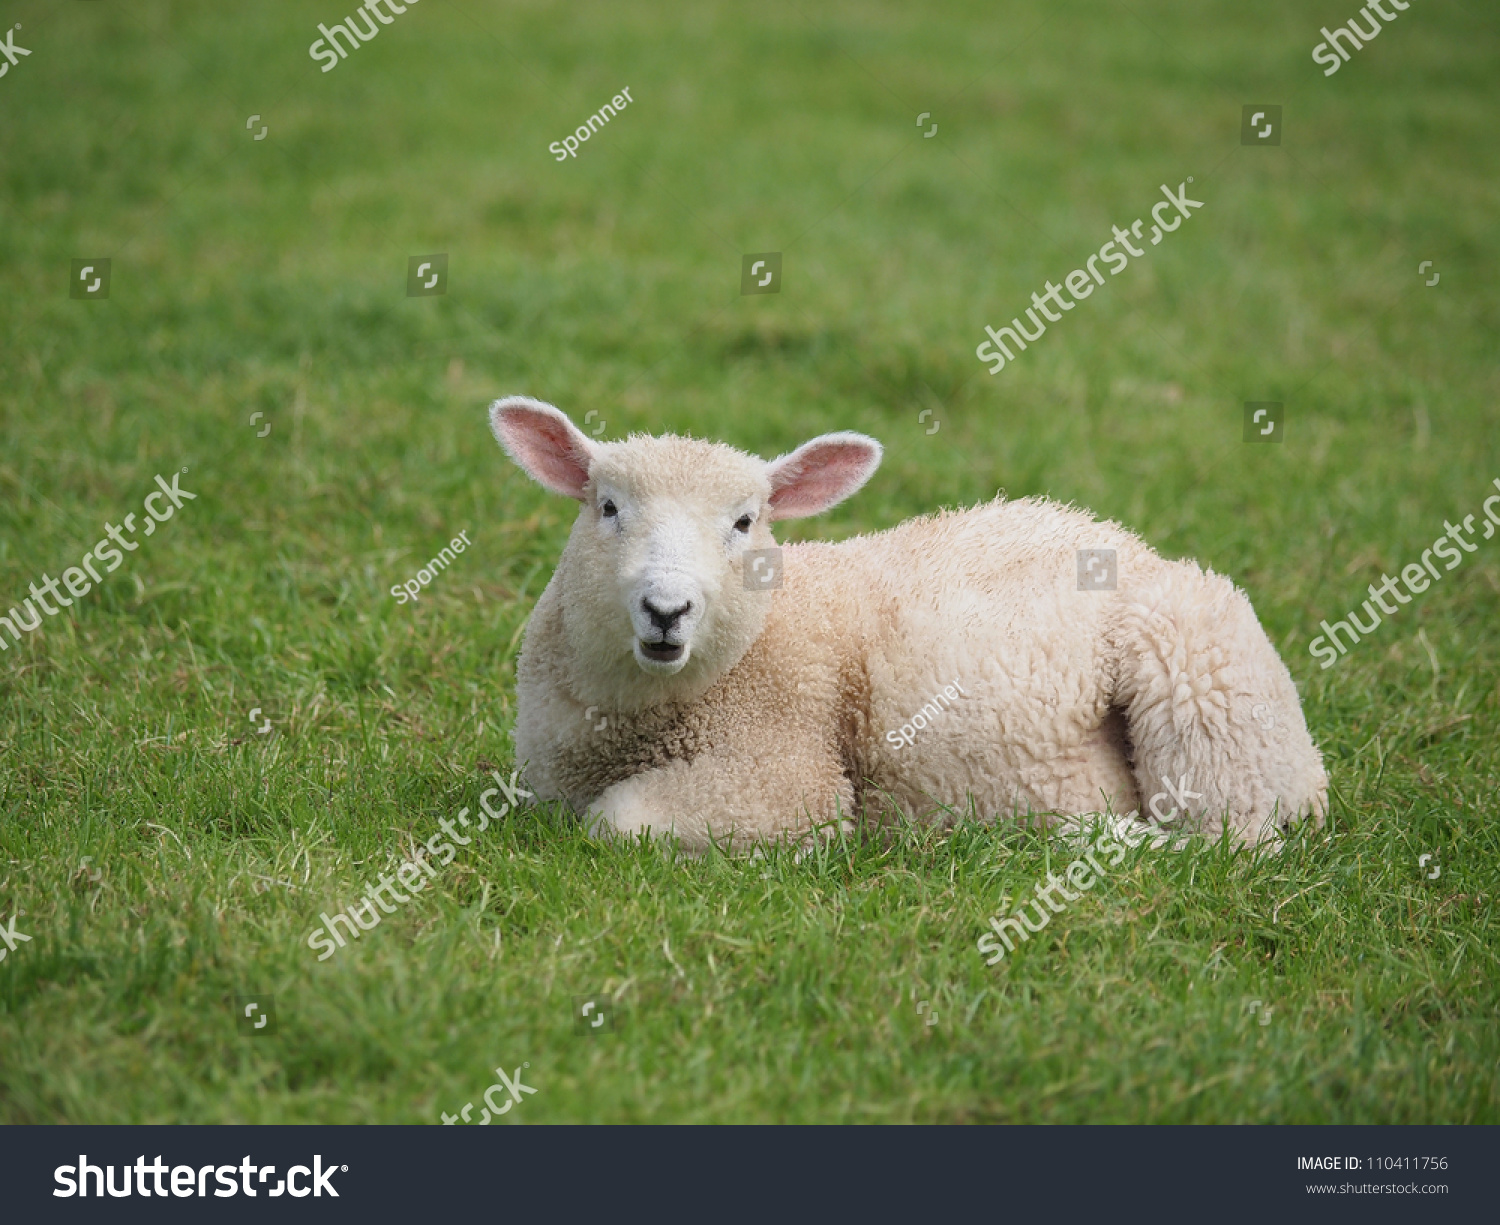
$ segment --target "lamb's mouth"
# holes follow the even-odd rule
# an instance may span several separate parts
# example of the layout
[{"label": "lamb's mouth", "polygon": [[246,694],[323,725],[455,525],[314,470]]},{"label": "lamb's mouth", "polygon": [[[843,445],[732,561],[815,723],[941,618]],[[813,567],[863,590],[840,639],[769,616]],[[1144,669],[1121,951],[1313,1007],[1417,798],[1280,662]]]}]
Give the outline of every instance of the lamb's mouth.
[{"label": "lamb's mouth", "polygon": [[664,640],[656,643],[639,640],[639,650],[649,659],[656,662],[667,663],[675,662],[682,658],[685,649],[682,645],[670,643]]}]

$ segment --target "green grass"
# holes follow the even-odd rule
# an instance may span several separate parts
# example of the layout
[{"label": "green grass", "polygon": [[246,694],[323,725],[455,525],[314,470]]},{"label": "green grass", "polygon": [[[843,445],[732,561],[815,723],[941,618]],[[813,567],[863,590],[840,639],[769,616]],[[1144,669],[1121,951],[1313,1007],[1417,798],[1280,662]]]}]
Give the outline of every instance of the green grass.
[{"label": "green grass", "polygon": [[[1497,792],[1500,788],[1500,541],[1491,541],[1327,672],[1307,654],[1310,637],[1481,503],[1500,470],[1496,16],[1478,5],[1414,7],[1331,79],[1309,58],[1318,25],[1345,20],[1347,4],[1083,4],[417,5],[326,76],[306,48],[338,6],[19,3],[9,9],[31,54],[0,80],[0,612],[79,557],[166,473],[198,495],[95,591],[0,658],[0,916],[32,937],[0,962],[0,1121],[13,1122],[438,1121],[524,1061],[531,1095],[508,1121],[1500,1121]],[[785,535],[834,539],[1005,491],[1077,501],[1241,582],[1292,670],[1334,781],[1332,820],[1276,858],[1137,852],[1013,957],[988,968],[974,947],[988,917],[1072,854],[1030,830],[972,827],[836,845],[809,859],[671,861],[652,847],[597,846],[552,808],[526,809],[480,836],[427,892],[323,965],[303,943],[312,928],[483,790],[490,766],[509,772],[518,637],[567,535],[569,508],[525,481],[488,437],[483,406],[510,391],[601,414],[607,437],[675,428],[773,455],[824,429],[862,428],[887,443],[885,467],[854,501]],[[1190,174],[1204,209],[992,379],[972,355],[982,337]],[[545,149],[626,84],[637,101],[563,165]],[[475,543],[413,606],[387,591],[462,529]],[[624,1000],[618,1033],[575,1035],[570,997],[598,991]],[[1285,444],[1241,443],[1241,401],[1286,401]],[[784,251],[783,293],[741,297],[741,253]],[[1281,148],[1238,144],[1243,102],[1285,106]],[[113,259],[108,303],[67,298],[70,259]],[[404,297],[408,255],[449,254],[446,296]],[[279,1030],[250,1038],[234,1028],[234,995],[274,992]]]}]

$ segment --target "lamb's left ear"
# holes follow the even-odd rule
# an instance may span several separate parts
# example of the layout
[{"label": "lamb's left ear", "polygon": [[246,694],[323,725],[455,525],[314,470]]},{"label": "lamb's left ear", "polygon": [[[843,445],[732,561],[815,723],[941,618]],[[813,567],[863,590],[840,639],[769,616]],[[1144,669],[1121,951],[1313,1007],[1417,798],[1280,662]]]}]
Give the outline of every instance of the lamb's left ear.
[{"label": "lamb's left ear", "polygon": [[881,444],[868,436],[851,432],[838,432],[820,436],[804,444],[791,453],[768,462],[767,471],[771,486],[770,518],[774,520],[815,515],[837,504],[861,488],[878,467],[882,456]]}]

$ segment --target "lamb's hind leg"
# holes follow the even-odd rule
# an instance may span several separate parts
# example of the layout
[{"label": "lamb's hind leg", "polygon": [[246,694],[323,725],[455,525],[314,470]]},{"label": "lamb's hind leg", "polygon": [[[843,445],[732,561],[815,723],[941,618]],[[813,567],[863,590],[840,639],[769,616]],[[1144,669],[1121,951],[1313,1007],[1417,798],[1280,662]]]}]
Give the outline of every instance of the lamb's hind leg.
[{"label": "lamb's hind leg", "polygon": [[1140,585],[1121,585],[1121,618],[1111,631],[1116,677],[1116,701],[1126,712],[1139,793],[1151,816],[1217,839],[1227,824],[1235,841],[1254,844],[1276,836],[1277,829],[1304,815],[1320,823],[1326,811],[1327,779],[1319,753],[1310,738],[1291,676],[1262,629],[1246,596],[1227,580],[1188,562],[1167,563]]}]

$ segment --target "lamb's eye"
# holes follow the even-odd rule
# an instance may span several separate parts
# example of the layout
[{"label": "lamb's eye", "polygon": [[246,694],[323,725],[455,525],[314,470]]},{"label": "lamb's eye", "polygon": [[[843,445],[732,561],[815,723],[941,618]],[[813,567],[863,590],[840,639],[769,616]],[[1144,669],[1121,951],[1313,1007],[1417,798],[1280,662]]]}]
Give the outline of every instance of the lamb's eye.
[{"label": "lamb's eye", "polygon": [[749,533],[753,521],[751,515],[747,514],[740,517],[735,524],[735,530],[744,533]]},{"label": "lamb's eye", "polygon": [[603,503],[600,509],[603,517],[610,518],[615,517],[618,513],[615,505],[612,500],[606,499]]}]

